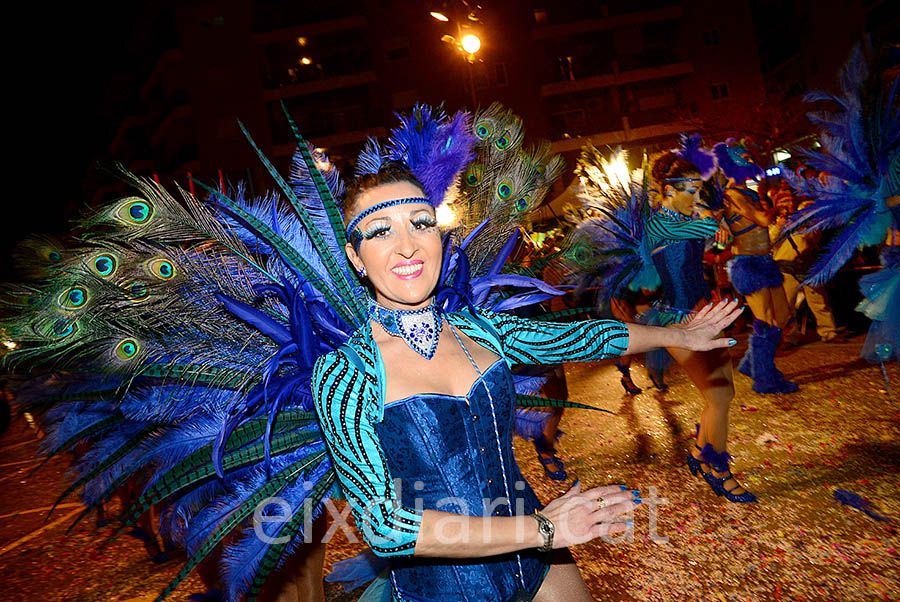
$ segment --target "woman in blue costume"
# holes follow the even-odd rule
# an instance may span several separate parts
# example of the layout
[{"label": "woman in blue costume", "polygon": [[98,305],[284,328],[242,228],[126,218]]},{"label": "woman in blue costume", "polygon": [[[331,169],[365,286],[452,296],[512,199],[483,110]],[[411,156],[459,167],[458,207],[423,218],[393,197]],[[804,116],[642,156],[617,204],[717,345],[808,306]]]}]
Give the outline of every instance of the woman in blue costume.
[{"label": "woman in blue costume", "polygon": [[538,322],[476,309],[465,303],[455,312],[442,312],[435,298],[443,251],[431,202],[414,176],[389,164],[376,173],[361,177],[349,188],[345,203],[349,260],[375,293],[368,301],[369,319],[343,346],[319,359],[313,373],[313,394],[321,428],[341,484],[356,517],[358,527],[375,554],[390,559],[389,579],[376,582],[393,600],[591,600],[572,558],[549,552],[627,528],[611,521],[633,508],[637,498],[623,486],[598,487],[583,492],[578,485],[543,507],[517,468],[511,445],[514,394],[509,365],[598,360],[661,346],[706,350],[728,346],[729,340],[714,337],[737,316],[736,304],[723,303],[703,310],[685,329],[663,329],[604,320],[565,324]]},{"label": "woman in blue costume", "polygon": [[734,257],[727,264],[729,276],[736,291],[743,295],[755,318],[747,352],[738,367],[739,371],[753,379],[752,389],[759,393],[792,393],[798,390],[797,384],[787,380],[774,364],[774,356],[785,327],[789,322],[793,313],[788,304],[783,285],[784,278],[770,253],[771,247],[768,228],[773,216],[759,209],[756,204],[758,196],[745,185],[746,179],[757,178],[763,173],[750,159],[746,147],[735,143],[720,143],[714,148],[719,167],[728,179],[725,195],[725,218],[732,232]]},{"label": "woman in blue costume", "polygon": [[[686,317],[706,304],[711,297],[710,288],[704,277],[703,256],[705,239],[714,236],[719,227],[716,219],[711,216],[694,220],[702,184],[701,170],[695,164],[673,151],[660,156],[652,164],[652,178],[661,194],[660,211],[651,215],[646,225],[646,232],[653,250],[652,259],[662,283],[663,299],[649,314],[651,323],[670,325],[679,323]],[[735,502],[753,502],[757,499],[735,480],[729,468],[730,455],[726,452],[730,404],[734,394],[732,362],[727,348],[700,352],[677,349],[667,349],[675,361],[682,366],[704,396],[705,404],[699,420],[696,445],[688,456],[688,465],[693,475],[701,474],[717,494]],[[699,149],[695,148],[689,155],[701,164]]]}]

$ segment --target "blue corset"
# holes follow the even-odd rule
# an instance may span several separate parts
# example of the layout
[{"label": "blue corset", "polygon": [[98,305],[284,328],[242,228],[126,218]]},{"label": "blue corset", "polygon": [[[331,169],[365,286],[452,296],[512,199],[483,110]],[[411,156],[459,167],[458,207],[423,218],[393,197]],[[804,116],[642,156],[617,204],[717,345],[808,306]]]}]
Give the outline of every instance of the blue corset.
[{"label": "blue corset", "polygon": [[699,239],[673,242],[651,255],[662,283],[663,302],[674,308],[690,311],[700,299],[710,299],[710,288],[704,277],[703,266],[704,241]]},{"label": "blue corset", "polygon": [[[401,503],[410,508],[430,509],[473,516],[529,514],[542,507],[532,489],[525,481],[514,458],[511,439],[515,405],[515,394],[512,377],[505,361],[497,360],[475,382],[466,398],[430,393],[416,395],[385,405],[384,420],[375,426],[392,476],[402,480]],[[522,580],[527,592],[533,593],[539,588],[547,567],[548,555],[533,551],[474,559],[433,559],[408,556],[391,558],[392,575],[395,599],[417,601],[461,601],[498,602],[512,600],[522,593]],[[512,504],[505,503],[507,495],[503,477],[504,467]]]}]

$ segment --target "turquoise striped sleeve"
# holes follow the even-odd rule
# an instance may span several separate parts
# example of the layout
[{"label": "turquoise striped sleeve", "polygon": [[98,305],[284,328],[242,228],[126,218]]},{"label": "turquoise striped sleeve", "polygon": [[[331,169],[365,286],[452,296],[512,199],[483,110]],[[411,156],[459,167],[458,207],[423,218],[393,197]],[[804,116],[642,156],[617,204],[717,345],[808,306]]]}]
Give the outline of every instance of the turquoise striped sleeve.
[{"label": "turquoise striped sleeve", "polygon": [[393,486],[393,481],[374,427],[375,410],[367,406],[365,374],[353,365],[343,353],[336,351],[319,358],[313,370],[312,385],[316,413],[339,480],[350,504],[358,526],[366,542],[377,556],[400,556],[413,554],[421,522],[421,513],[401,505]]},{"label": "turquoise striped sleeve", "polygon": [[718,222],[712,218],[682,221],[677,221],[663,218],[657,215],[650,219],[646,224],[647,233],[654,247],[681,240],[702,239],[709,238],[715,235],[719,228]]},{"label": "turquoise striped sleeve", "polygon": [[507,314],[481,311],[482,316],[490,322],[500,336],[505,356],[514,363],[525,364],[550,364],[581,361],[594,361],[621,356],[627,350],[629,339],[627,326],[622,322],[614,320],[591,320],[569,323],[548,322],[531,320]]}]

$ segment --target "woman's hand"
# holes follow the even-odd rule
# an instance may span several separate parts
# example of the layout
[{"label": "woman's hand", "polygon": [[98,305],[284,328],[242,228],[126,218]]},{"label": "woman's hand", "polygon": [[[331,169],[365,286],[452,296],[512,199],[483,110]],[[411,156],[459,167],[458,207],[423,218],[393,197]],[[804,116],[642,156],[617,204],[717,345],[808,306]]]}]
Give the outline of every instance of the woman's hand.
[{"label": "woman's hand", "polygon": [[722,331],[739,317],[743,309],[737,298],[731,301],[726,298],[714,305],[708,304],[696,313],[686,322],[672,327],[681,329],[683,340],[676,346],[695,351],[703,351],[735,345],[735,340],[730,338],[717,338]]},{"label": "woman's hand", "polygon": [[582,492],[578,482],[570,490],[560,497],[551,502],[540,512],[554,524],[553,548],[562,548],[587,542],[601,536],[625,532],[633,523],[624,522],[623,516],[629,514],[641,500],[635,493],[619,485],[615,485],[598,487]]}]

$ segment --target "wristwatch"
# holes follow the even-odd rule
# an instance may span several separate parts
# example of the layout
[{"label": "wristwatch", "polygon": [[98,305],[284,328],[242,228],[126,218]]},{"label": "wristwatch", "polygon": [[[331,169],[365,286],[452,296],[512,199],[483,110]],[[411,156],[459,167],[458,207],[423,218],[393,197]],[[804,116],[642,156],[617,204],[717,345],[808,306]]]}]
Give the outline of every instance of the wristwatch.
[{"label": "wristwatch", "polygon": [[555,531],[555,527],[552,521],[537,511],[535,511],[531,516],[537,521],[539,533],[544,537],[544,545],[537,549],[542,552],[550,552],[552,549],[553,539]]}]

